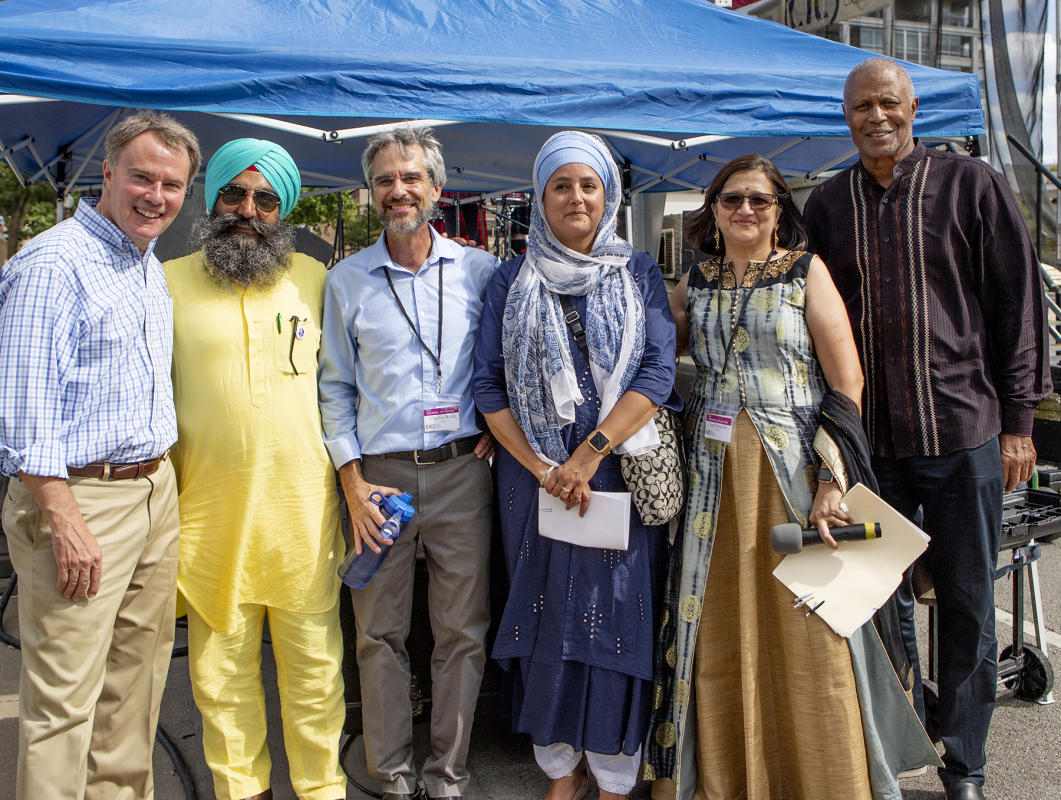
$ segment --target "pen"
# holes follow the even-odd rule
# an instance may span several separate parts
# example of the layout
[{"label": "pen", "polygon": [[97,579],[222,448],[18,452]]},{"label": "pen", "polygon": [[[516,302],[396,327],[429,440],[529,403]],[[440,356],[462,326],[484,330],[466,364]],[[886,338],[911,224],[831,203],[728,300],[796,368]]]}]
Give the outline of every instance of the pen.
[{"label": "pen", "polygon": [[278,333],[282,333],[281,324],[281,314],[278,312],[276,316],[276,324]]},{"label": "pen", "polygon": [[808,609],[809,610],[805,613],[805,617],[809,617],[810,615],[814,613],[823,605],[825,601],[820,601],[817,603]]},{"label": "pen", "polygon": [[793,599],[792,602],[793,607],[798,607],[802,605],[812,596],[813,592],[809,592]]}]

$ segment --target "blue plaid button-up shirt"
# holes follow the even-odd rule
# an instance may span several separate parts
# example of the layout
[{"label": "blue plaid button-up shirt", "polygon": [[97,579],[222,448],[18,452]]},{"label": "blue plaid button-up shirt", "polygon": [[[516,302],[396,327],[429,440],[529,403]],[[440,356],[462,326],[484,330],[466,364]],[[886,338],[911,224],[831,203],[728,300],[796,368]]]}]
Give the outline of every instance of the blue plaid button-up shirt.
[{"label": "blue plaid button-up shirt", "polygon": [[7,474],[23,473],[67,478],[67,466],[82,466],[93,461],[134,462],[161,456],[176,441],[176,424],[170,379],[172,354],[172,309],[162,268],[151,247],[143,254],[119,228],[96,212],[94,199],[81,199],[73,217],[34,238],[0,269],[0,471]]}]

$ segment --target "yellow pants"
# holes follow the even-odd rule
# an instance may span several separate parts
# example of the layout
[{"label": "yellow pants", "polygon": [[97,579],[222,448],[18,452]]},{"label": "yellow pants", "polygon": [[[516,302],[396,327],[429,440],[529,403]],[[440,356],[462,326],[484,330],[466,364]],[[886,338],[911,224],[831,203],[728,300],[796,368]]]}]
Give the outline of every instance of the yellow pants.
[{"label": "yellow pants", "polygon": [[242,621],[237,629],[228,633],[214,632],[192,608],[188,609],[189,664],[194,698],[202,716],[204,755],[213,775],[217,800],[239,800],[269,789],[271,763],[266,745],[266,710],[261,674],[261,642],[264,623],[267,617],[276,665],[285,745],[292,784],[300,800],[335,800],[346,797],[346,781],[339,765],[338,748],[346,711],[341,670],[343,649],[337,602],[330,611],[319,614],[302,614],[259,605],[239,605]]}]

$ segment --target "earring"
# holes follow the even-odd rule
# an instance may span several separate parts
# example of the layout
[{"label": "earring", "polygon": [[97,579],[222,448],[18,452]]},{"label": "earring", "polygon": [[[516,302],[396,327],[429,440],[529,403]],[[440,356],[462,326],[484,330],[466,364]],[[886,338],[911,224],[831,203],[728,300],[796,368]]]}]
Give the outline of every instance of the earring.
[{"label": "earring", "polygon": [[720,235],[718,226],[716,220],[714,227],[714,244],[716,252],[720,252]]},{"label": "earring", "polygon": [[771,249],[776,251],[777,247],[777,225],[772,231],[771,238]]}]

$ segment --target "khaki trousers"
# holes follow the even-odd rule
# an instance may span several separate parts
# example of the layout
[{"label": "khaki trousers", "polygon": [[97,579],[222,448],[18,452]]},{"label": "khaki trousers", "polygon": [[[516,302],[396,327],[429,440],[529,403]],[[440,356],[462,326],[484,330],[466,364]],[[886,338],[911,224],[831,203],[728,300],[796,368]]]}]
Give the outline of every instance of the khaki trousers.
[{"label": "khaki trousers", "polygon": [[68,480],[79,508],[102,551],[102,579],[97,597],[74,603],[56,590],[57,573],[49,525],[22,481],[11,479],[2,517],[13,565],[18,575],[19,624],[22,643],[17,800],[134,800],[153,797],[152,748],[173,643],[179,527],[174,472],[167,459],[155,474],[141,479],[106,482],[85,477]]},{"label": "khaki trousers", "polygon": [[423,782],[431,798],[460,796],[468,779],[466,764],[469,740],[485,662],[485,636],[489,623],[488,590],[489,547],[492,524],[492,481],[487,463],[470,454],[437,464],[419,467],[411,462],[375,456],[364,456],[361,469],[368,482],[412,492],[416,515],[399,536],[384,562],[364,590],[351,590],[356,621],[358,664],[361,684],[364,737],[369,773],[382,782],[383,792],[412,793],[417,785],[413,760],[409,657],[405,645],[410,629],[417,537],[423,542],[429,575],[428,606],[434,645],[431,662],[432,670],[431,752],[422,770]]}]

